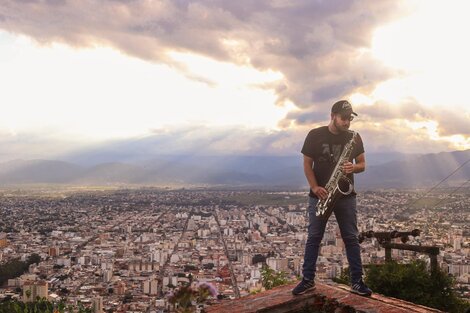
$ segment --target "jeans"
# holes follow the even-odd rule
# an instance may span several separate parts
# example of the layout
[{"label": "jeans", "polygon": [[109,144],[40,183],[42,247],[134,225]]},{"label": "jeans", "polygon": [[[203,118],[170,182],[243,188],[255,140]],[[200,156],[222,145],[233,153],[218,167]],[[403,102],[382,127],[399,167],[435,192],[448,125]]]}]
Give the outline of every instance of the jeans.
[{"label": "jeans", "polygon": [[[349,196],[337,200],[333,211],[340,229],[341,236],[344,242],[350,270],[351,282],[355,283],[361,280],[363,275],[359,241],[358,240],[358,233],[356,211],[356,196]],[[315,209],[318,199],[309,197],[309,202],[308,209],[309,217],[308,236],[305,248],[303,271],[303,277],[307,280],[313,280],[315,276],[316,266],[320,245],[326,228],[327,220],[316,216]]]}]

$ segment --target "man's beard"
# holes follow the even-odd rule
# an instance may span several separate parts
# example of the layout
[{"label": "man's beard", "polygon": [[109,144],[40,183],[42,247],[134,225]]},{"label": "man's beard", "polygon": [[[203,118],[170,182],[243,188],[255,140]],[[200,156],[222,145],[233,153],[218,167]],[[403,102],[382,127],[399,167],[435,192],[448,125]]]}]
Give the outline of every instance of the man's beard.
[{"label": "man's beard", "polygon": [[333,122],[336,129],[341,132],[345,132],[348,131],[348,127],[343,127],[337,124],[336,119],[334,119]]}]

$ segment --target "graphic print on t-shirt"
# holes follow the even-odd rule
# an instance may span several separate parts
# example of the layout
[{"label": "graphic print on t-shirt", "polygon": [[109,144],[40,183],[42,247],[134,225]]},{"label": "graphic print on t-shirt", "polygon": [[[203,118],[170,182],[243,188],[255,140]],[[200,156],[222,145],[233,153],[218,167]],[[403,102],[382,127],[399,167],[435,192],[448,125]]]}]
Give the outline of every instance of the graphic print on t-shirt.
[{"label": "graphic print on t-shirt", "polygon": [[341,154],[342,146],[343,145],[336,145],[334,144],[330,147],[332,147],[333,152],[331,153],[329,144],[322,144],[322,151],[321,155],[319,159],[320,162],[329,162],[333,164],[337,163]]},{"label": "graphic print on t-shirt", "polygon": [[341,154],[342,146],[343,145],[332,145],[333,153],[333,162],[336,164],[339,160]]},{"label": "graphic print on t-shirt", "polygon": [[319,162],[327,162],[331,161],[330,151],[329,146],[328,144],[322,144],[322,150],[321,154],[319,158]]}]

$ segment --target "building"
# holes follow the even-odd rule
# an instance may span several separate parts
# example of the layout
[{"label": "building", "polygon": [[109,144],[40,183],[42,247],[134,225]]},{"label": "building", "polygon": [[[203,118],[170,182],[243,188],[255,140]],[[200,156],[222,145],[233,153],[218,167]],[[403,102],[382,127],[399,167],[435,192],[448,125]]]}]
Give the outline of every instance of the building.
[{"label": "building", "polygon": [[103,300],[101,296],[96,296],[98,297],[93,298],[92,303],[92,312],[95,313],[103,313]]},{"label": "building", "polygon": [[266,262],[269,267],[276,271],[282,271],[286,272],[289,270],[288,267],[288,260],[284,258],[268,258],[267,260],[266,258]]},{"label": "building", "polygon": [[59,247],[55,246],[54,247],[50,247],[49,250],[49,256],[54,257],[60,256],[59,255]]},{"label": "building", "polygon": [[1,234],[0,232],[0,248],[3,248],[7,246],[8,244],[7,237],[6,233],[2,232]]},{"label": "building", "polygon": [[155,279],[151,279],[149,280],[143,281],[142,285],[143,293],[149,295],[156,295],[157,293],[158,281]]},{"label": "building", "polygon": [[38,297],[40,298],[44,298],[48,299],[48,283],[45,281],[26,281],[23,285],[23,301],[26,302],[35,302]]},{"label": "building", "polygon": [[126,291],[126,285],[123,281],[119,281],[115,284],[114,289],[115,294],[120,295],[124,295]]},{"label": "building", "polygon": [[111,281],[113,277],[113,270],[109,269],[103,271],[103,282],[107,282],[106,283]]}]

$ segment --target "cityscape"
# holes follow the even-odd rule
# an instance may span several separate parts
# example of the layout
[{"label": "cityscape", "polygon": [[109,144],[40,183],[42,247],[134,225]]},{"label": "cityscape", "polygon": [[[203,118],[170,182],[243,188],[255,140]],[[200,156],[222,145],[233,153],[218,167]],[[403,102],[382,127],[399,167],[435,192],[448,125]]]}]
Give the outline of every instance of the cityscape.
[{"label": "cityscape", "polygon": [[[285,272],[291,281],[299,280],[302,266],[307,224],[307,192],[303,190],[260,190],[135,188],[129,189],[77,187],[36,188],[32,189],[2,189],[0,200],[0,263],[4,264],[14,259],[25,261],[32,255],[39,256],[40,262],[30,265],[26,273],[4,282],[0,289],[0,300],[8,298],[26,301],[37,296],[46,297],[53,302],[63,300],[70,305],[80,304],[96,312],[167,312],[172,308],[169,299],[176,287],[187,284],[194,286],[206,284],[214,287],[217,294],[208,299],[206,306],[262,291],[261,274],[263,263],[276,272]],[[459,296],[464,299],[470,297],[470,241],[469,190],[462,189],[457,192],[441,189],[428,194],[423,190],[388,190],[364,191],[358,193],[358,223],[360,231],[409,231],[419,228],[421,236],[409,237],[409,244],[439,247],[438,266],[456,279]],[[324,236],[317,266],[317,280],[327,282],[340,275],[348,266],[342,241],[335,219],[331,216]],[[374,237],[361,242],[363,265],[384,263],[385,251]],[[392,250],[392,258],[402,264],[420,258],[429,264],[429,256],[411,251]]]},{"label": "cityscape", "polygon": [[[470,0],[315,1],[131,0],[122,1],[42,0],[0,0],[0,313],[274,313],[364,312],[389,313],[431,312],[470,313],[470,105],[468,99],[469,54]],[[308,272],[302,276],[309,217],[309,186],[320,199],[329,194],[334,203],[336,195],[357,191],[357,216],[340,219],[343,231],[357,222],[364,277],[359,280],[356,238],[345,234],[354,278],[349,279],[349,265],[337,220],[331,215],[322,239],[313,283]],[[316,258],[318,240],[311,251]],[[341,188],[344,181],[355,189]]]}]

